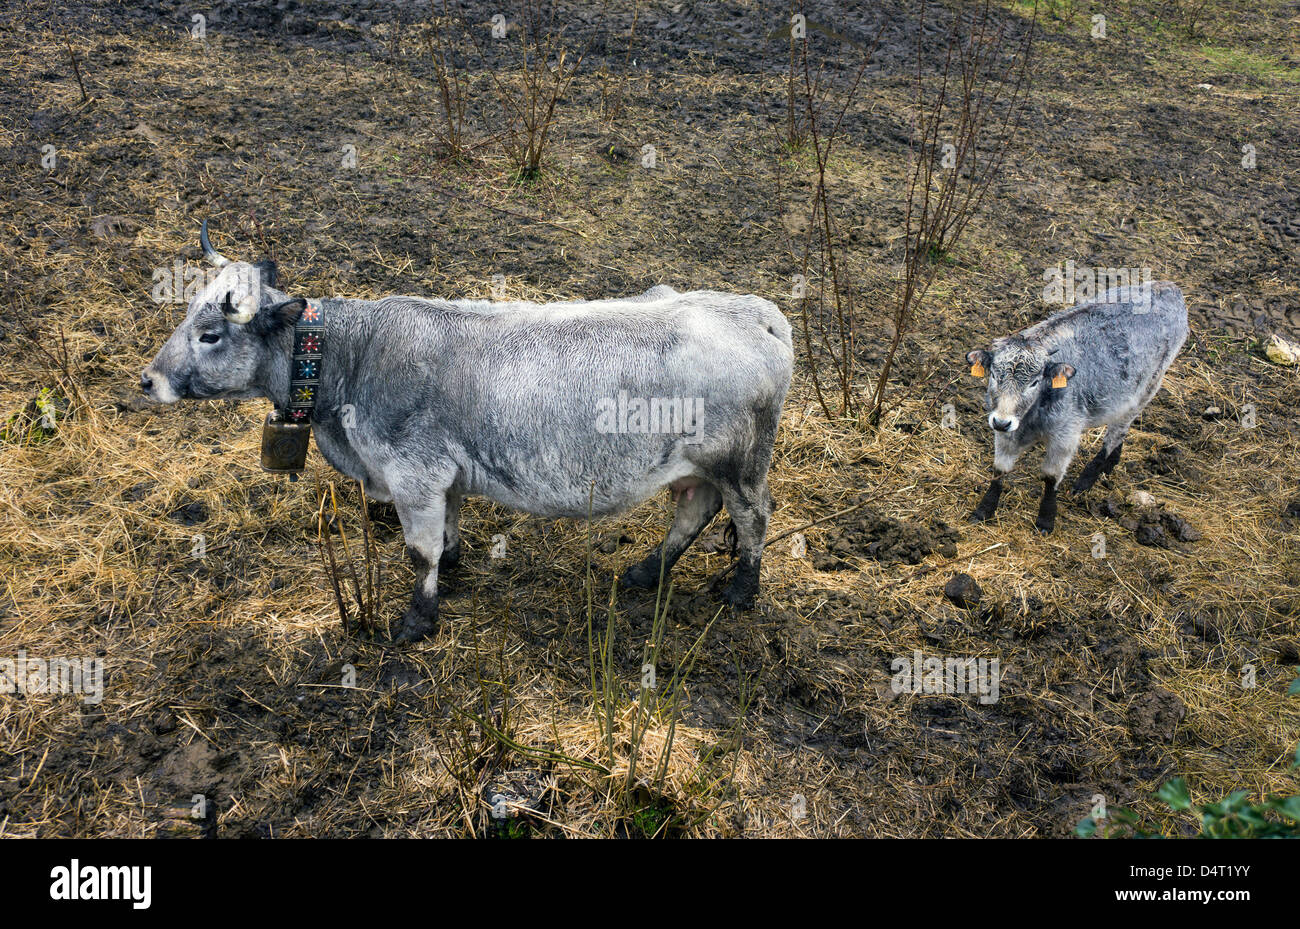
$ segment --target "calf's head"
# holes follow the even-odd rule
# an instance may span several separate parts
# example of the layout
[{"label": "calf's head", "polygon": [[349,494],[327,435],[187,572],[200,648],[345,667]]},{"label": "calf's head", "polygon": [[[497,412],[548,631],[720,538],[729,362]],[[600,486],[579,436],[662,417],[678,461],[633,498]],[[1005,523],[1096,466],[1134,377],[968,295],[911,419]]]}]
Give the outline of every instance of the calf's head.
[{"label": "calf's head", "polygon": [[1031,411],[1049,391],[1063,387],[1076,372],[1070,364],[1053,361],[1052,356],[1058,351],[1012,337],[994,342],[993,351],[975,350],[966,355],[974,374],[986,372],[988,377],[985,405],[989,412],[988,423],[994,431],[1010,433],[1018,429]]},{"label": "calf's head", "polygon": [[206,256],[220,271],[189,303],[187,314],[140,376],[140,387],[148,397],[168,404],[182,398],[239,397],[265,396],[272,387],[284,351],[277,336],[293,325],[305,304],[301,299],[290,299],[276,288],[277,276],[273,262],[251,263],[230,261],[215,251],[209,243],[205,221],[199,238]]}]

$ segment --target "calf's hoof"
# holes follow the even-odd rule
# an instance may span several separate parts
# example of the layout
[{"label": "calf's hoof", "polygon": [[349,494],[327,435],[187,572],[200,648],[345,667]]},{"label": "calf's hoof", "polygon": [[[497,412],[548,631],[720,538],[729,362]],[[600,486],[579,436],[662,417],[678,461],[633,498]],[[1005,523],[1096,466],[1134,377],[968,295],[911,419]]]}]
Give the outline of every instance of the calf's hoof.
[{"label": "calf's hoof", "polygon": [[402,643],[419,641],[433,634],[438,626],[436,617],[430,618],[414,610],[407,610],[392,634],[392,641]]},{"label": "calf's hoof", "polygon": [[1050,534],[1054,531],[1055,517],[1049,517],[1039,516],[1035,522],[1035,527],[1040,534],[1045,536]]},{"label": "calf's hoof", "polygon": [[1091,462],[1071,485],[1071,493],[1074,495],[1080,495],[1091,489],[1099,478],[1105,473],[1104,469],[1099,466],[1094,466]]},{"label": "calf's hoof", "polygon": [[974,524],[986,522],[992,517],[993,513],[980,509],[975,509],[968,518],[968,522]]}]

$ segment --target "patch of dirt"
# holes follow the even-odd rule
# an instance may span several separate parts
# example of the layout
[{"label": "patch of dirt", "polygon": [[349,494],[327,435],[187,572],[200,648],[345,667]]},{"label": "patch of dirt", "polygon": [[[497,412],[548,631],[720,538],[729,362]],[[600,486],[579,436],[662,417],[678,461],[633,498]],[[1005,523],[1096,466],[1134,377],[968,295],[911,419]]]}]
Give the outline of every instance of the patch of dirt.
[{"label": "patch of dirt", "polygon": [[824,549],[812,555],[813,566],[821,572],[855,569],[854,558],[869,558],[884,564],[918,564],[933,552],[950,559],[956,556],[959,533],[940,519],[932,519],[926,524],[894,519],[867,507],[837,525],[822,532]]}]

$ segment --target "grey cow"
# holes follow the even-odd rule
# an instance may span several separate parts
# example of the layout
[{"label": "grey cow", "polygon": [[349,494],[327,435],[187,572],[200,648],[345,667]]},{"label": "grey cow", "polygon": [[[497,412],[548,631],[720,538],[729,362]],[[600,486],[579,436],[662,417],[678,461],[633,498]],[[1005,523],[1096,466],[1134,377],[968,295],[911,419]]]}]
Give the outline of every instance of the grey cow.
[{"label": "grey cow", "polygon": [[1084,430],[1107,425],[1102,447],[1075,481],[1071,492],[1082,493],[1116,467],[1129,427],[1158,391],[1164,375],[1188,336],[1187,308],[1180,289],[1168,281],[1148,284],[1113,288],[1094,300],[1070,308],[1020,332],[994,341],[991,351],[975,350],[966,355],[974,374],[986,369],[988,421],[994,432],[994,460],[992,481],[971,517],[972,522],[986,521],[996,512],[1004,476],[1012,470],[1020,454],[1041,442],[1046,445],[1042,468],[1044,488],[1035,525],[1043,535],[1054,530],[1057,508],[1057,490],[1075,454]]},{"label": "grey cow", "polygon": [[[535,515],[581,517],[621,512],[669,486],[678,504],[665,542],[622,576],[628,586],[654,586],[725,504],[736,528],[739,565],[723,597],[738,609],[752,605],[758,586],[761,549],[771,508],[767,480],[774,440],[794,364],[790,325],[775,305],[760,297],[657,287],[636,298],[547,304],[430,300],[401,295],[378,300],[312,299],[325,317],[325,349],[312,425],[320,452],[335,469],[362,482],[369,497],[394,503],[418,577],[411,604],[394,633],[401,641],[422,638],[437,626],[438,570],[453,567],[459,556],[458,512],[466,495],[481,495]],[[141,375],[144,393],[164,403],[184,398],[267,397],[281,410],[288,404],[294,325],[307,302],[276,289],[274,265],[231,262],[212,250],[205,233],[201,239],[208,257],[222,270],[190,303],[186,317]]]}]

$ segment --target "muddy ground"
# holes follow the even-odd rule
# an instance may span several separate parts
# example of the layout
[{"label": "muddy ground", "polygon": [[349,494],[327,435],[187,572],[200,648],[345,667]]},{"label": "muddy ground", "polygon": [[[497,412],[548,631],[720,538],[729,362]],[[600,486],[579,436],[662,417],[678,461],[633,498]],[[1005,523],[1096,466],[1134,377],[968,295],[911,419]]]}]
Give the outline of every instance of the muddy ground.
[{"label": "muddy ground", "polygon": [[[134,394],[137,375],[185,310],[152,300],[156,270],[198,266],[197,223],[207,217],[223,252],[276,259],[291,293],[555,299],[629,294],[661,283],[762,293],[792,315],[798,227],[811,187],[808,154],[782,147],[787,4],[676,2],[558,5],[553,23],[586,57],[563,100],[540,178],[521,185],[499,143],[504,127],[493,76],[517,69],[516,49],[490,41],[494,4],[463,5],[476,40],[455,53],[469,83],[469,157],[446,159],[421,3],[252,1],[243,3],[9,3],[0,15],[0,184],[5,313],[0,314],[0,400],[6,413],[27,408],[45,387],[70,411],[47,436],[0,444],[0,656],[100,656],[106,669],[103,702],[50,694],[0,695],[0,836],[623,835],[1067,836],[1100,796],[1179,833],[1150,796],[1170,776],[1185,775],[1196,797],[1293,790],[1300,712],[1284,695],[1300,657],[1300,508],[1297,370],[1267,363],[1258,349],[1270,333],[1300,341],[1300,164],[1298,3],[1225,2],[1191,35],[1146,4],[1117,5],[1103,41],[1091,37],[1090,13],[1056,3],[1040,18],[1031,91],[1002,175],[929,295],[904,348],[890,411],[878,430],[827,418],[814,401],[808,356],[801,356],[772,466],[773,536],[857,506],[768,549],[759,608],[744,617],[721,613],[709,585],[729,562],[721,523],[681,560],[655,667],[662,678],[691,666],[663,776],[609,776],[577,761],[625,770],[629,747],[599,737],[590,648],[611,623],[610,684],[625,724],[655,630],[655,595],[623,594],[608,620],[606,581],[657,541],[671,509],[667,497],[597,525],[535,520],[478,500],[465,510],[463,567],[447,584],[438,636],[411,647],[342,628],[316,542],[316,483],[335,481],[354,552],[361,519],[356,489],[312,454],[306,478],[293,484],[256,467],[262,400],[153,409]],[[1028,458],[994,522],[967,525],[991,456],[977,382],[961,377],[965,352],[1044,315],[1042,272],[1070,260],[1081,266],[1150,268],[1186,291],[1194,331],[1160,394],[1132,432],[1120,468],[1082,500],[1064,501],[1054,536],[1035,534],[1036,458]],[[831,169],[831,189],[860,291],[860,391],[871,387],[890,331],[885,310],[899,262],[917,26],[911,6],[807,3],[813,52],[841,91],[877,32],[882,35]],[[896,694],[890,663],[916,654],[1000,660],[1000,696]],[[377,524],[383,622],[400,615],[411,583],[397,526]],[[926,68],[942,58],[937,31],[923,43]],[[654,746],[668,737],[666,710],[649,727]],[[1012,33],[1029,28],[1027,5],[1013,5]],[[597,590],[584,591],[589,548]]]}]

